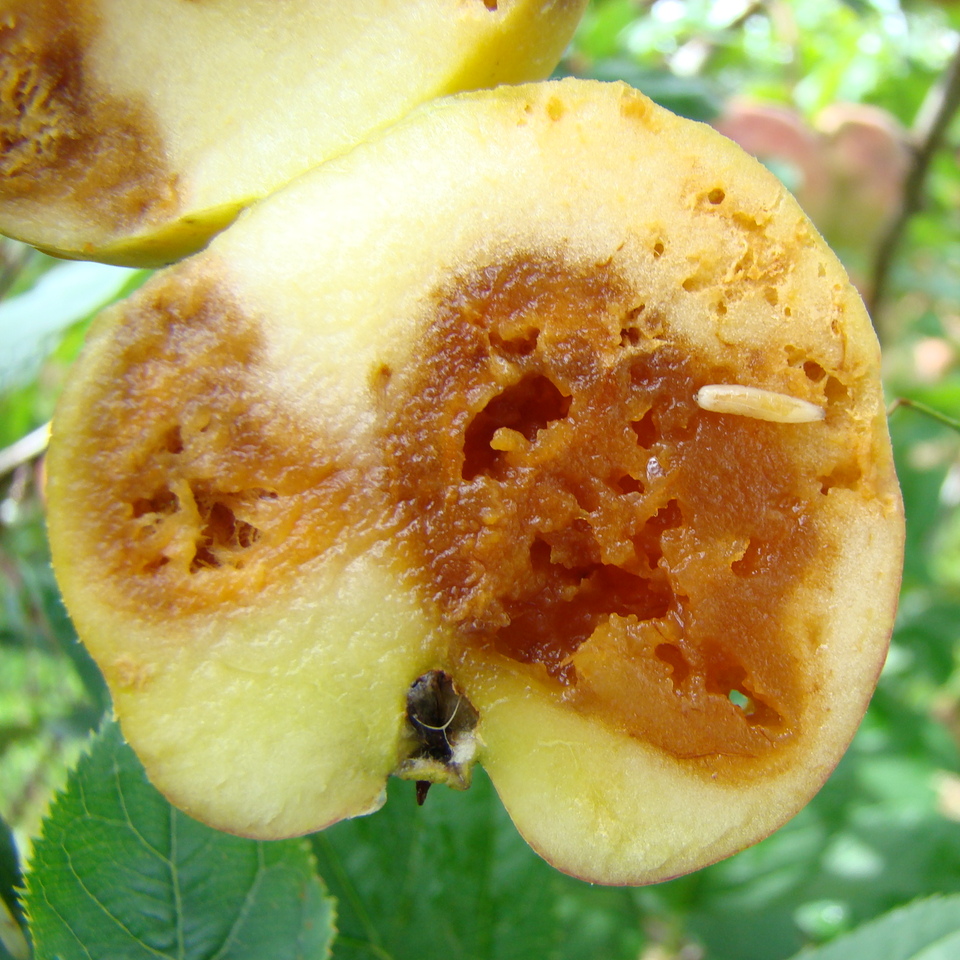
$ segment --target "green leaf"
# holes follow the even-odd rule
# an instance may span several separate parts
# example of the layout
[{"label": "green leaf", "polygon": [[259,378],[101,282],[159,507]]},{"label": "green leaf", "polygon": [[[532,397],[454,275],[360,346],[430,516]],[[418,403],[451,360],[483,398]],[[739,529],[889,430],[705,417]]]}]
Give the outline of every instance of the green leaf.
[{"label": "green leaf", "polygon": [[574,44],[578,53],[593,58],[609,58],[618,51],[621,33],[636,21],[638,9],[635,0],[609,0],[590,4],[578,28]]},{"label": "green leaf", "polygon": [[796,955],[795,960],[952,960],[960,955],[960,894],[947,897],[936,897],[916,902],[887,914],[818,949],[806,949]]},{"label": "green leaf", "polygon": [[73,262],[58,265],[41,276],[33,288],[0,304],[0,390],[7,391],[13,386],[24,382],[34,374],[40,361],[62,331],[123,294],[145,276],[145,272],[87,262]]},{"label": "green leaf", "polygon": [[264,960],[318,960],[328,955],[333,932],[333,906],[316,874],[308,843],[299,839],[266,843],[230,836],[201,825],[169,805],[147,780],[138,759],[124,742],[116,724],[107,724],[69,779],[66,790],[57,798],[34,849],[25,902],[38,960],[158,960]]},{"label": "green leaf", "polygon": [[19,919],[20,913],[19,897],[17,890],[21,886],[22,880],[17,849],[12,832],[6,822],[0,818],[0,899],[5,903],[11,914]]},{"label": "green leaf", "polygon": [[390,781],[386,806],[373,815],[337,824],[312,838],[321,870],[338,902],[339,936],[334,948],[334,960],[369,960],[386,958],[428,960],[547,960],[634,960],[643,951],[642,918],[632,890],[596,887],[563,875],[541,860],[517,833],[484,772],[476,770],[471,788],[463,793],[435,786],[422,807],[416,806],[413,783]]},{"label": "green leaf", "polygon": [[5,821],[0,818],[0,960],[26,960],[30,952],[25,936],[22,912],[20,907],[18,890],[22,881],[16,844],[11,830]]}]

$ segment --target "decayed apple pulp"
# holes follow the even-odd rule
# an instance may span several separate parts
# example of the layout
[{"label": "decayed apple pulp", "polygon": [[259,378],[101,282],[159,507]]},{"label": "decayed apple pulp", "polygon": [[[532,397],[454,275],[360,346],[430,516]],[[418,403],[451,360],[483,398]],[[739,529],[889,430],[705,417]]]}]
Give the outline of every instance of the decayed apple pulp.
[{"label": "decayed apple pulp", "polygon": [[[124,730],[158,786],[187,811],[226,830],[267,838],[296,834],[377,808],[389,773],[465,783],[475,750],[524,837],[559,869],[602,883],[648,883],[704,865],[761,838],[802,807],[831,770],[857,728],[884,657],[899,582],[903,525],[879,382],[879,351],[867,315],[836,260],[774,176],[708,127],[676,118],[625,86],[568,81],[459,96],[421,109],[386,134],[319,168],[246,213],[205,252],[164,273],[99,320],[57,416],[49,462],[50,529],[57,572],[76,626],[106,674]],[[447,688],[426,728],[443,727],[452,757],[423,757],[407,696],[424,676]]]},{"label": "decayed apple pulp", "polygon": [[143,266],[163,265],[197,250],[245,206],[400,117],[420,103],[448,93],[549,76],[573,32],[587,0],[253,0],[0,0],[0,231],[61,256]]}]

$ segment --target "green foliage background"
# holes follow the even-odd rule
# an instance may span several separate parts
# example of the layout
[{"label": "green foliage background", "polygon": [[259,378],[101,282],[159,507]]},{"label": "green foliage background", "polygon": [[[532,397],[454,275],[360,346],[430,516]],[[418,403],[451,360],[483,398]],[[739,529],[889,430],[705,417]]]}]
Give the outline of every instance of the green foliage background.
[{"label": "green foliage background", "polygon": [[[960,442],[955,426],[903,404],[889,417],[908,519],[908,551],[900,611],[891,652],[869,712],[846,758],[811,805],[777,834],[734,858],[684,878],[645,889],[601,889],[558,875],[520,841],[484,775],[466,795],[435,789],[422,809],[415,807],[410,783],[392,782],[384,811],[275,848],[213,833],[189,822],[156,795],[109,723],[75,766],[110,705],[101,679],[72,633],[49,568],[40,497],[42,434],[26,454],[10,448],[46,423],[91,314],[144,280],[145,273],[87,264],[62,264],[8,241],[0,253],[0,496],[0,958],[322,957],[335,920],[334,958],[357,958],[577,958],[581,960],[766,960],[843,958],[953,960],[960,954]],[[626,80],[681,114],[712,122],[746,99],[787,108],[821,146],[829,140],[824,118],[841,103],[869,106],[903,147],[905,185],[897,180],[893,204],[878,224],[843,222],[857,191],[835,187],[817,201],[819,221],[862,289],[883,340],[888,396],[925,404],[950,418],[960,418],[960,54],[960,4],[927,0],[594,0],[560,72]],[[803,198],[802,170],[773,149],[763,159]],[[40,841],[41,815],[64,784]],[[20,892],[27,861],[29,927]]]}]

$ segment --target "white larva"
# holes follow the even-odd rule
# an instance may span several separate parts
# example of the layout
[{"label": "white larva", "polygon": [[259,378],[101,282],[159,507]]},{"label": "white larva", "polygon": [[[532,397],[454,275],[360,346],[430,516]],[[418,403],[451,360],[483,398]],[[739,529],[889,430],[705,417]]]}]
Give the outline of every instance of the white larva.
[{"label": "white larva", "polygon": [[824,408],[808,401],[789,395],[759,388],[736,384],[712,384],[701,387],[694,398],[701,408],[712,412],[738,415],[778,423],[809,423],[825,419]]}]

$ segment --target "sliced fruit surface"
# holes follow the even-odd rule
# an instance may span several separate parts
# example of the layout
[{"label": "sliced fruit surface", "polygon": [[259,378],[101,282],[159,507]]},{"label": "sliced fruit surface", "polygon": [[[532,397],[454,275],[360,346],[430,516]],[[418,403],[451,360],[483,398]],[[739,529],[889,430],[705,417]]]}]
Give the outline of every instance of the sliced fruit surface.
[{"label": "sliced fruit surface", "polygon": [[161,266],[195,251],[250,203],[399,118],[421,102],[454,92],[546,77],[556,65],[587,1],[581,0],[267,0],[0,0],[0,231],[60,256],[139,266]]},{"label": "sliced fruit surface", "polygon": [[105,672],[123,728],[158,786],[192,814],[223,828],[262,837],[290,836],[375,808],[388,774],[466,787],[474,758],[485,765],[521,833],[557,868],[598,883],[648,883],[697,868],[759,840],[802,807],[835,766],[861,719],[885,655],[900,579],[904,519],[886,429],[877,343],[865,311],[837,261],[776,178],[710,128],[672,116],[629,87],[571,80],[456,96],[422,108],[384,135],[317,169],[250,210],[204,252],[165,272],[99,320],[57,414],[49,460],[50,531],[56,570],[77,628]]}]

